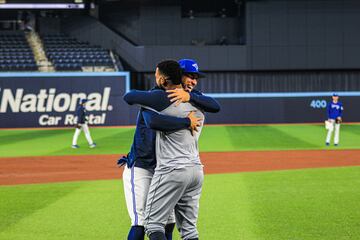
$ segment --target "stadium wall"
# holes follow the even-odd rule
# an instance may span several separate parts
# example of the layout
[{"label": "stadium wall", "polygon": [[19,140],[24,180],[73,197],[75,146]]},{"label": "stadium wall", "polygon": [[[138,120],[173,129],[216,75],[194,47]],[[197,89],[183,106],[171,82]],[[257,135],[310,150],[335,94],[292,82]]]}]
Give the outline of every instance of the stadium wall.
[{"label": "stadium wall", "polygon": [[[360,20],[360,2],[355,0],[337,1],[316,0],[312,1],[300,0],[289,1],[281,0],[272,0],[268,1],[261,0],[246,2],[246,44],[221,46],[212,45],[194,46],[181,44],[163,45],[150,45],[137,46],[133,45],[98,21],[89,17],[67,18],[62,27],[69,34],[94,44],[99,44],[106,48],[114,49],[135,71],[142,72],[152,71],[156,63],[165,58],[179,59],[184,57],[197,59],[204,71],[231,71],[298,70],[339,69],[356,69],[360,67],[360,35],[357,24]],[[158,10],[149,8],[144,16],[139,17],[138,22],[147,22],[156,18]],[[162,32],[167,33],[174,27],[170,24],[162,26]],[[233,25],[234,34],[238,32],[241,24]],[[146,32],[153,36],[159,30]],[[208,33],[196,32],[206,37]]]},{"label": "stadium wall", "polygon": [[[360,91],[360,71],[358,70],[339,71],[335,70],[321,71],[255,71],[233,72],[207,72],[206,77],[198,81],[197,89],[198,89],[206,93],[260,93],[283,92],[293,93],[302,92],[321,92],[354,91]],[[132,82],[135,88],[146,90],[152,88],[155,80],[153,73],[143,73],[142,78]]]},{"label": "stadium wall", "polygon": [[129,81],[129,73],[125,72],[118,73],[11,73],[0,73],[0,112],[1,116],[0,127],[5,128],[38,127],[60,127],[73,126],[76,120],[75,113],[77,107],[80,99],[85,98],[89,99],[87,106],[89,113],[89,123],[93,125],[128,125],[133,122],[134,116],[132,109],[122,100],[123,94],[128,91]]},{"label": "stadium wall", "polygon": [[236,29],[240,29],[240,22],[239,18],[233,17],[227,17],[223,18],[211,16],[205,17],[194,17],[193,19],[181,16],[181,6],[139,6],[139,8],[126,8],[118,9],[107,12],[105,17],[103,17],[107,25],[126,36],[138,45],[190,45],[219,45],[219,40],[225,35],[228,45],[240,44],[240,37],[239,30],[235,31]]},{"label": "stadium wall", "polygon": [[[88,107],[90,124],[99,126],[134,125],[138,108],[137,106],[130,107],[123,101],[122,97],[130,88],[129,73],[125,72],[118,73],[55,73],[51,74],[37,73],[6,73],[0,74],[0,111],[1,117],[0,128],[47,127],[60,127],[73,126],[75,121],[75,111],[80,98],[89,98]],[[217,114],[207,114],[206,122],[213,124],[266,123],[293,123],[322,122],[326,117],[326,103],[330,98],[331,92],[314,92],[280,93],[273,92],[271,93],[209,93],[208,95],[217,99],[221,105],[221,112]],[[344,120],[350,122],[360,122],[360,92],[338,92],[345,107]]]},{"label": "stadium wall", "polygon": [[360,33],[358,30],[358,22],[360,22],[360,2],[356,0],[336,0],[332,1],[324,0],[296,0],[292,1],[282,0],[261,0],[257,1],[248,1],[246,10],[247,14],[247,38],[248,68],[254,70],[325,69],[348,69],[360,67]]}]

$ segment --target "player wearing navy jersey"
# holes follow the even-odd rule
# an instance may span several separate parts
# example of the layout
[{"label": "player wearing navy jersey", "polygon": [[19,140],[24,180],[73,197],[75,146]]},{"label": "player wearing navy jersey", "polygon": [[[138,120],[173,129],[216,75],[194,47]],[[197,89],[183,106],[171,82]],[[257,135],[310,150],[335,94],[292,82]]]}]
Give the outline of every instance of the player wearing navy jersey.
[{"label": "player wearing navy jersey", "polygon": [[[166,132],[170,132],[185,129],[193,130],[197,127],[199,119],[194,116],[194,113],[189,114],[188,117],[181,118],[168,116],[143,108],[141,108],[138,115],[134,139],[130,152],[127,156],[120,159],[118,163],[120,165],[126,163],[127,167],[124,168],[123,179],[125,196],[128,210],[131,220],[132,226],[128,235],[129,240],[144,240],[144,224],[146,200],[150,185],[156,165],[155,144],[156,136],[156,130]],[[197,84],[196,80],[201,75],[195,67],[184,69],[184,74],[182,78],[184,85],[188,85],[187,92],[175,92],[168,95],[174,101],[186,101],[208,112],[218,112],[220,108],[219,104],[212,98],[208,97],[193,89]],[[167,240],[172,239],[172,233],[175,221],[173,214],[171,214],[165,227],[165,233]],[[132,95],[125,94],[124,100],[130,104],[135,104],[136,98],[131,98]],[[156,91],[165,91],[162,88],[156,87],[149,92]],[[193,79],[189,78],[186,74],[192,74]],[[192,59],[194,65],[198,66]]]},{"label": "player wearing navy jersey", "polygon": [[77,141],[80,134],[82,130],[84,131],[86,139],[87,139],[90,149],[96,147],[96,145],[93,141],[91,137],[87,122],[87,117],[85,105],[87,101],[86,99],[82,99],[81,98],[80,103],[76,111],[77,120],[75,132],[73,138],[72,144],[72,148],[79,148],[78,144],[77,146]]},{"label": "player wearing navy jersey", "polygon": [[329,146],[330,144],[332,134],[335,129],[334,138],[334,145],[336,146],[339,144],[340,126],[342,119],[343,106],[341,102],[339,102],[339,98],[338,94],[334,93],[332,97],[332,101],[328,103],[327,108],[328,121],[329,123],[328,131],[326,139],[326,145]]}]

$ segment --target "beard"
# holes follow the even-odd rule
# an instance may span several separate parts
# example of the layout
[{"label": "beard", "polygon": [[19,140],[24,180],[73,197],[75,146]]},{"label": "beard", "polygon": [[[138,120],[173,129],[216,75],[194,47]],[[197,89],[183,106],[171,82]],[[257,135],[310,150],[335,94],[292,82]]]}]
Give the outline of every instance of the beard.
[{"label": "beard", "polygon": [[185,84],[184,89],[186,91],[190,92],[194,89],[194,85],[190,84]]}]

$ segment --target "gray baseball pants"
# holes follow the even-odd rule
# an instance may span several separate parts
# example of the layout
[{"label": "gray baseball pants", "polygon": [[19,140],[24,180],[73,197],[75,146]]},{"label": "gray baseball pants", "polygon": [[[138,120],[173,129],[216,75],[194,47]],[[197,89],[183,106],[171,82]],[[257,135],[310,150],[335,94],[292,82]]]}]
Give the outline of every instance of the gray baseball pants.
[{"label": "gray baseball pants", "polygon": [[189,239],[198,238],[198,233],[196,225],[198,216],[199,203],[204,176],[203,171],[203,167],[199,165],[176,169],[166,173],[162,173],[159,171],[155,171],[150,187],[148,195],[145,213],[145,229],[148,236],[155,232],[165,232],[164,228],[171,213],[175,209],[176,224],[182,238],[183,239]]}]

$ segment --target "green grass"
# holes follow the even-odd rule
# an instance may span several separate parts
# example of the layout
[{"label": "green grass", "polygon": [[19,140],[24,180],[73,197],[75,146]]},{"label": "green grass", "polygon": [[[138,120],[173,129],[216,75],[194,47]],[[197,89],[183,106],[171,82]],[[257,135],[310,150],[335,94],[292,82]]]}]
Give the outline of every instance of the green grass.
[{"label": "green grass", "polygon": [[[295,239],[306,240],[315,239],[320,240],[359,239],[360,233],[360,167],[313,169],[302,170],[212,175],[207,175],[205,179],[201,201],[198,226],[201,239],[212,240],[226,239],[267,240]],[[0,240],[7,240],[46,240],[87,240],[110,239],[125,239],[129,226],[129,219],[125,206],[121,180],[93,181],[66,183],[7,186],[0,186]],[[175,239],[179,239],[177,233]]]},{"label": "green grass", "polygon": [[[92,128],[91,133],[98,147],[94,149],[88,149],[84,135],[82,134],[79,141],[80,149],[70,149],[74,129],[48,130],[0,130],[0,157],[23,156],[69,155],[98,154],[114,154],[127,153],[133,140],[134,128]],[[264,126],[205,126],[200,141],[200,151],[205,152],[225,151],[278,150],[305,149],[325,149],[324,145],[326,132],[323,126],[317,125],[266,125]],[[340,146],[335,149],[356,149],[360,148],[360,125],[341,125]],[[334,149],[334,147],[330,147],[329,149]]]}]

